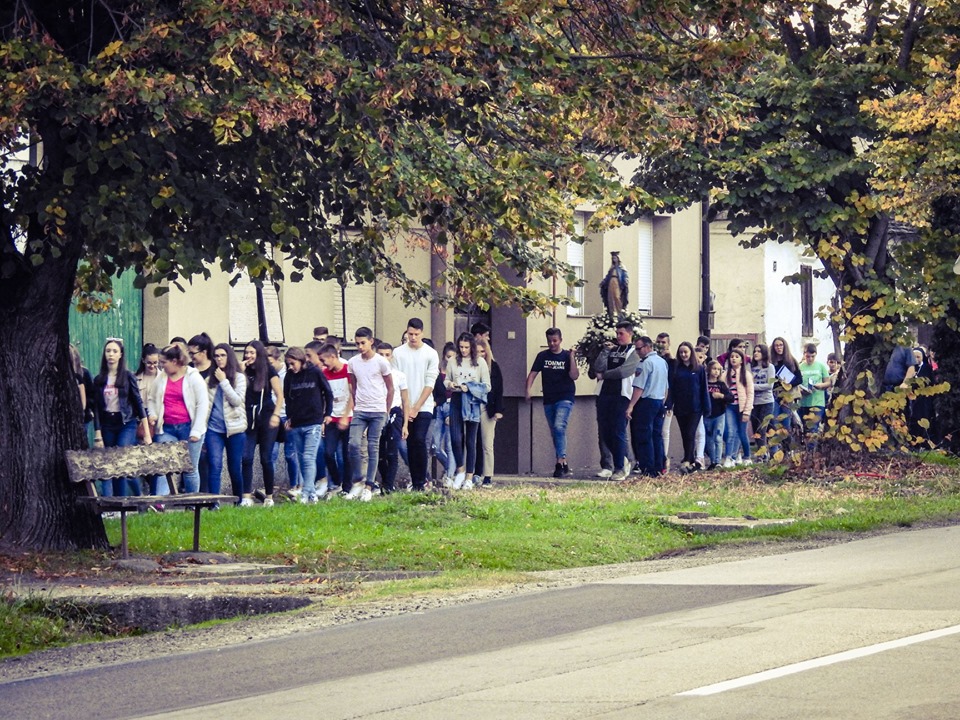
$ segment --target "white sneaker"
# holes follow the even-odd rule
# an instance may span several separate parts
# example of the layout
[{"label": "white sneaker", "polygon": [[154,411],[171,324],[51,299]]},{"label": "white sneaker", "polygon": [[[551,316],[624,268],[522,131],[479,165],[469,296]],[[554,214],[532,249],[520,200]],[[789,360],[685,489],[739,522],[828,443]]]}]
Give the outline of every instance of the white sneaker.
[{"label": "white sneaker", "polygon": [[299,499],[302,493],[301,487],[297,486],[289,489],[288,493],[291,498],[295,500]]},{"label": "white sneaker", "polygon": [[611,480],[616,481],[625,480],[628,476],[626,471],[622,470],[612,474],[610,477]]},{"label": "white sneaker", "polygon": [[311,495],[301,494],[299,502],[302,504],[314,505],[318,503],[318,499],[316,495]]},{"label": "white sneaker", "polygon": [[454,477],[449,475],[445,475],[442,480],[442,485],[447,488],[451,490],[454,486]]},{"label": "white sneaker", "polygon": [[273,507],[274,505],[274,500],[272,496],[266,496],[263,502],[263,507]]},{"label": "white sneaker", "polygon": [[747,458],[743,460],[741,464],[744,466],[753,466],[753,461],[749,458]]},{"label": "white sneaker", "polygon": [[455,477],[452,485],[452,489],[461,489],[465,481],[465,472],[460,472],[455,475]]},{"label": "white sneaker", "polygon": [[604,468],[597,473],[596,472],[596,477],[601,478],[610,478],[613,474],[612,470]]},{"label": "white sneaker", "polygon": [[468,490],[473,489],[475,485],[473,480],[471,478],[467,478],[463,483],[462,487],[460,489],[464,490]]},{"label": "white sneaker", "polygon": [[345,497],[345,499],[350,500],[355,500],[360,498],[362,493],[366,487],[364,482],[360,481],[355,483]]},{"label": "white sneaker", "polygon": [[364,484],[358,499],[362,502],[369,502],[372,500],[373,494],[372,490],[368,486]]},{"label": "white sneaker", "polygon": [[238,505],[241,507],[251,507],[255,504],[252,497],[243,497]]},{"label": "white sneaker", "polygon": [[732,459],[728,457],[723,460],[720,467],[727,469],[734,467],[734,463]]}]

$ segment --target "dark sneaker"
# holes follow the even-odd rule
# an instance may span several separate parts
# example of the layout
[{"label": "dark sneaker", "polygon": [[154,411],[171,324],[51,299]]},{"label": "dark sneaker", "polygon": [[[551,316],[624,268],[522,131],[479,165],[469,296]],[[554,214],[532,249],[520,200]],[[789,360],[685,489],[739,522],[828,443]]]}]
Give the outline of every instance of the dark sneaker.
[{"label": "dark sneaker", "polygon": [[563,469],[563,465],[560,463],[556,463],[555,468],[553,475],[554,478],[561,478],[564,474]]},{"label": "dark sneaker", "polygon": [[563,463],[562,466],[563,476],[567,477],[572,475],[572,471],[567,463]]}]

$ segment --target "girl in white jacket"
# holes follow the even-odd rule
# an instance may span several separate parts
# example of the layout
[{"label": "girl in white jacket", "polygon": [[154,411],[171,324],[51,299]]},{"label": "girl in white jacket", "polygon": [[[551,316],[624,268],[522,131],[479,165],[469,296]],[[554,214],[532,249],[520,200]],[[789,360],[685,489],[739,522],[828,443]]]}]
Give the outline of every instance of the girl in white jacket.
[{"label": "girl in white jacket", "polygon": [[252,498],[243,498],[242,461],[246,439],[245,432],[247,425],[245,399],[247,381],[245,375],[241,370],[234,351],[229,344],[222,343],[215,346],[213,353],[214,370],[208,379],[210,412],[205,442],[209,466],[209,493],[220,494],[224,450],[226,450],[227,464],[233,493],[238,499],[238,503],[244,506],[254,505]]},{"label": "girl in white jacket", "polygon": [[209,415],[209,398],[206,386],[199,372],[188,365],[188,353],[180,346],[175,344],[165,347],[161,352],[163,370],[152,384],[148,412],[157,442],[172,442],[186,439],[194,471],[183,474],[184,492],[199,492],[199,476],[198,467]]}]

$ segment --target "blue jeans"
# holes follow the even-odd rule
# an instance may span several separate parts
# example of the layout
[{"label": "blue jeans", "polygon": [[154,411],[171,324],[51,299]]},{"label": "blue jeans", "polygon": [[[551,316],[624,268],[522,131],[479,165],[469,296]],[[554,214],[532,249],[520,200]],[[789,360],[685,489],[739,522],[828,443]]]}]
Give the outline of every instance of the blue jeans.
[{"label": "blue jeans", "polygon": [[[790,450],[790,433],[792,426],[792,417],[793,411],[790,405],[779,401],[776,392],[774,394],[774,402],[772,426],[778,431],[777,434],[785,436],[783,442],[786,450]],[[771,455],[779,450],[779,443],[773,443],[770,448]]]},{"label": "blue jeans", "polygon": [[627,448],[626,429],[627,419],[625,413],[629,402],[628,398],[619,395],[597,395],[597,404],[599,431],[600,436],[604,443],[610,450],[613,457],[613,471],[618,472],[624,469],[627,459]]},{"label": "blue jeans", "polygon": [[658,417],[662,415],[663,400],[641,398],[634,407],[631,419],[631,432],[635,457],[640,468],[640,472],[647,476],[654,477],[659,475],[662,462],[662,452],[659,453],[660,462],[657,461],[656,445],[662,446],[661,435],[654,432]]},{"label": "blue jeans", "polygon": [[349,447],[350,467],[354,482],[359,482],[364,479],[362,471],[363,463],[361,448],[364,430],[367,434],[367,462],[365,482],[368,486],[375,487],[378,466],[380,439],[387,416],[386,412],[355,411],[351,422],[349,432]]},{"label": "blue jeans", "polygon": [[544,404],[543,410],[550,429],[557,460],[566,460],[566,431],[569,417],[573,407],[574,402],[566,399],[548,404]]},{"label": "blue jeans", "polygon": [[242,498],[243,491],[242,470],[243,457],[246,440],[245,433],[239,433],[229,436],[225,433],[208,430],[205,439],[205,445],[207,449],[209,468],[208,484],[210,494],[220,494],[224,450],[226,450],[228,472],[231,482],[232,492],[238,499]]},{"label": "blue jeans", "polygon": [[725,443],[724,458],[736,459],[738,452],[742,447],[744,460],[751,458],[751,448],[747,432],[747,422],[741,420],[742,414],[737,404],[726,407],[725,414]]},{"label": "blue jeans", "polygon": [[806,446],[808,450],[815,450],[817,446],[817,436],[820,431],[820,427],[825,412],[825,408],[820,406],[801,406],[800,411],[804,425],[807,439]]},{"label": "blue jeans", "polygon": [[292,445],[296,454],[302,475],[302,493],[308,498],[313,498],[317,496],[316,486],[318,450],[320,446],[322,425],[318,424],[290,428],[286,434],[286,442]]},{"label": "blue jeans", "polygon": [[195,442],[189,441],[191,422],[179,424],[172,424],[164,423],[161,434],[157,436],[156,442],[172,442],[184,440],[188,441],[188,451],[193,467],[193,471],[183,473],[184,493],[198,492],[200,487],[199,467],[201,452],[204,445],[204,434]]},{"label": "blue jeans", "polygon": [[[104,422],[101,427],[101,431],[104,447],[125,447],[135,445],[137,441],[136,433],[139,422],[136,418],[125,424],[116,424]],[[141,495],[140,479],[127,477],[111,480],[101,481],[101,496],[132,496]]]},{"label": "blue jeans", "polygon": [[342,429],[334,421],[325,425],[323,442],[326,468],[327,472],[327,482],[326,489],[330,490],[339,486],[344,491],[348,492],[351,488],[352,479],[350,471],[348,443],[349,439],[349,427]]},{"label": "blue jeans", "polygon": [[704,417],[704,425],[706,437],[706,453],[712,464],[716,464],[720,462],[723,456],[723,441],[725,426],[725,413],[714,418]]},{"label": "blue jeans", "polygon": [[443,467],[444,475],[452,477],[455,469],[450,431],[448,422],[450,406],[448,401],[437,407],[436,414],[431,423],[430,435],[431,439],[431,445],[434,455]]}]

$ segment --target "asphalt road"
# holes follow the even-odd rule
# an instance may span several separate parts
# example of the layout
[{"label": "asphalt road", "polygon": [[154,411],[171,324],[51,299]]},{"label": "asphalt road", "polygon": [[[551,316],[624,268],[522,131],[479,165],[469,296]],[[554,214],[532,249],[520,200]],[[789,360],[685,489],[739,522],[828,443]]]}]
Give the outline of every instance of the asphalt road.
[{"label": "asphalt road", "polygon": [[893,534],[821,549],[633,577],[411,615],[379,619],[257,643],[0,685],[0,718],[136,718],[140,717],[257,719],[416,718],[691,718],[914,719],[960,719],[960,528],[950,527]]}]

